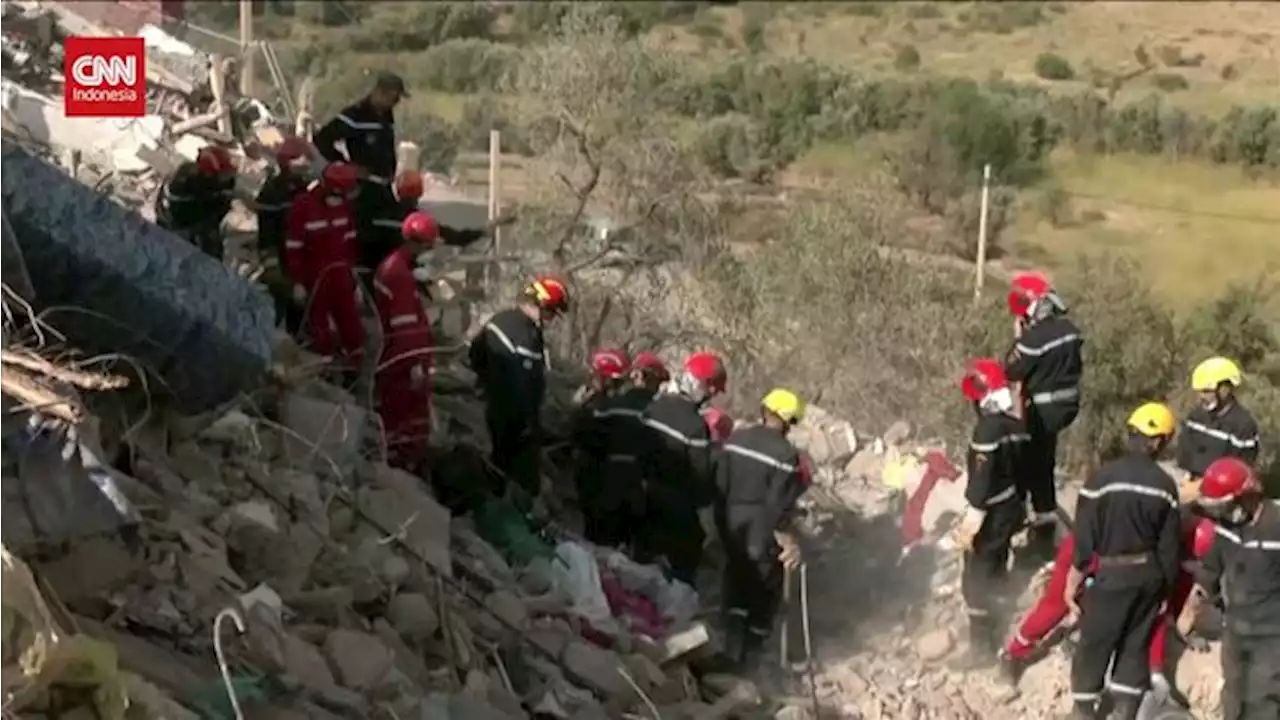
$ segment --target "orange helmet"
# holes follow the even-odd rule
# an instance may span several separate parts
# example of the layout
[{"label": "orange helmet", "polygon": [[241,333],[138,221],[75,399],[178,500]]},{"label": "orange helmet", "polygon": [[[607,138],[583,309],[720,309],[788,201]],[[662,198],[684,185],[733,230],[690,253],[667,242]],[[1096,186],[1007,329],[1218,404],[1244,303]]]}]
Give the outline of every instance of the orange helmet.
[{"label": "orange helmet", "polygon": [[396,177],[394,185],[394,190],[397,197],[401,200],[411,199],[415,200],[421,197],[424,192],[424,185],[421,173],[415,172],[404,172]]},{"label": "orange helmet", "polygon": [[636,354],[633,360],[632,365],[633,370],[640,371],[662,381],[668,380],[670,376],[665,364],[656,354],[648,351],[643,351]]},{"label": "orange helmet", "polygon": [[1251,467],[1241,459],[1233,457],[1223,457],[1211,463],[1204,473],[1201,485],[1199,502],[1205,506],[1223,505],[1239,499],[1249,492],[1257,489],[1257,481]]},{"label": "orange helmet", "polygon": [[199,150],[196,160],[197,171],[203,175],[217,175],[235,172],[235,167],[230,154],[225,148],[214,146],[207,146]]},{"label": "orange helmet", "polygon": [[538,276],[525,288],[525,296],[537,305],[542,310],[556,314],[567,311],[569,304],[569,295],[566,287],[562,281],[550,276]]},{"label": "orange helmet", "polygon": [[310,144],[301,138],[292,136],[285,139],[276,152],[277,163],[281,166],[288,166],[310,159],[312,155]]},{"label": "orange helmet", "polygon": [[707,351],[692,353],[685,360],[679,382],[681,391],[698,401],[703,401],[712,396],[725,391],[727,380],[727,372],[721,359],[717,354]]},{"label": "orange helmet", "polygon": [[732,434],[735,424],[733,418],[721,409],[713,407],[708,407],[702,411],[702,416],[710,432],[712,442],[723,442]]},{"label": "orange helmet", "polygon": [[1191,552],[1193,558],[1198,560],[1202,559],[1208,554],[1212,547],[1215,535],[1215,524],[1207,518],[1199,518],[1193,523],[1187,545]]},{"label": "orange helmet", "polygon": [[961,381],[961,388],[966,398],[975,402],[980,402],[991,392],[1009,387],[1008,379],[1001,363],[993,358],[979,358],[971,361]]},{"label": "orange helmet", "polygon": [[326,166],[321,175],[321,182],[328,189],[337,193],[347,194],[355,190],[358,185],[359,173],[355,166],[347,163],[335,162]]},{"label": "orange helmet", "polygon": [[1017,317],[1025,317],[1032,309],[1035,303],[1043,299],[1052,292],[1052,285],[1044,274],[1034,271],[1019,273],[1013,278],[1007,301],[1010,313]]},{"label": "orange helmet", "polygon": [[435,243],[439,236],[439,228],[435,219],[428,211],[416,211],[409,214],[402,223],[401,229],[402,237],[406,240],[417,242],[422,244],[431,245]]},{"label": "orange helmet", "polygon": [[631,366],[631,361],[626,352],[616,348],[596,350],[591,356],[589,362],[592,374],[597,378],[604,381],[617,380],[626,376]]}]

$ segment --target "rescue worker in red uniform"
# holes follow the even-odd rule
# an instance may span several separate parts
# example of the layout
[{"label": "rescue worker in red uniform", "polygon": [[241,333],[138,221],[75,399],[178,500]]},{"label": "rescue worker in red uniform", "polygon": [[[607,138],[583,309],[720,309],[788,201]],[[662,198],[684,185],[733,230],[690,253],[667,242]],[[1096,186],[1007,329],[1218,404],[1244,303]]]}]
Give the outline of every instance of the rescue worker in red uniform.
[{"label": "rescue worker in red uniform", "polygon": [[760,423],[738,429],[724,442],[716,468],[716,527],[726,554],[723,589],[722,614],[725,625],[725,653],[741,672],[753,670],[772,628],[782,589],[782,545],[798,546],[788,530],[795,505],[807,486],[803,476],[800,451],[786,438],[791,428],[803,419],[806,404],[794,392],[780,388],[770,391],[761,401]]},{"label": "rescue worker in red uniform", "polygon": [[968,451],[968,480],[965,492],[967,507],[956,533],[957,544],[965,551],[961,588],[968,618],[969,644],[968,665],[975,667],[996,662],[1001,632],[994,614],[998,600],[997,592],[1006,574],[1012,538],[1022,528],[1025,518],[1025,504],[1017,486],[1018,479],[1026,472],[1026,449],[1029,438],[1023,421],[1016,416],[1015,401],[1008,379],[998,360],[990,357],[971,361],[961,382],[962,393],[974,406],[976,421]]},{"label": "rescue worker in red uniform", "polygon": [[[306,191],[309,180],[307,173],[311,152],[310,146],[302,138],[288,137],[276,152],[277,170],[264,183],[256,198],[256,211],[258,223],[258,251],[275,257],[282,276],[285,266],[284,254],[288,218],[294,199]],[[292,288],[287,278],[281,277],[282,282],[273,283],[272,288],[277,300],[278,315],[284,319],[286,328],[291,335],[297,333],[301,326],[302,308],[293,302],[291,295]]]},{"label": "rescue worker in red uniform", "polygon": [[526,287],[519,306],[496,313],[471,341],[469,359],[486,401],[486,416],[492,447],[492,462],[504,479],[507,494],[522,503],[528,503],[540,493],[541,411],[546,386],[545,326],[568,311],[570,300],[567,288],[561,280],[548,276],[539,276]]},{"label": "rescue worker in red uniform", "polygon": [[[1001,653],[1001,673],[1008,682],[1016,684],[1028,665],[1039,643],[1066,619],[1068,610],[1064,594],[1075,548],[1075,535],[1069,534],[1058,549],[1048,582],[1034,606],[1021,622]],[[1168,696],[1168,680],[1165,676],[1167,633],[1174,629],[1194,584],[1194,571],[1213,545],[1215,528],[1211,520],[1184,515],[1182,549],[1185,558],[1175,586],[1166,603],[1166,608],[1152,636],[1148,656],[1152,684],[1154,689]],[[1096,562],[1089,565],[1086,572],[1086,585],[1097,568]]]},{"label": "rescue worker in red uniform", "polygon": [[1221,707],[1223,720],[1269,720],[1280,716],[1280,502],[1265,499],[1260,482],[1252,468],[1239,458],[1228,457],[1217,460],[1205,471],[1198,505],[1217,523],[1217,537],[1204,561],[1190,605],[1182,620],[1184,624],[1193,621],[1202,602],[1219,598],[1224,606],[1223,622]]},{"label": "rescue worker in red uniform", "polygon": [[601,413],[621,392],[630,372],[631,360],[624,350],[617,348],[596,350],[589,359],[590,381],[579,392],[575,399],[578,405],[573,422],[573,435],[576,452],[575,481],[579,506],[584,518],[584,535],[595,544],[616,547],[620,541],[619,529],[611,525],[614,508],[604,497],[615,480],[605,473],[607,464],[606,444],[607,424],[614,416]]},{"label": "rescue worker in red uniform", "polygon": [[[1075,548],[1063,598],[1072,615],[1079,618],[1079,640],[1072,661],[1073,720],[1094,719],[1110,666],[1111,670],[1110,694],[1114,704],[1112,720],[1135,720],[1144,693],[1149,689],[1148,646],[1160,618],[1162,605],[1174,588],[1181,565],[1181,523],[1175,482],[1155,460],[1171,443],[1177,424],[1171,409],[1161,403],[1147,403],[1135,410],[1129,418],[1128,452],[1102,466],[1082,487],[1076,518]],[[1077,599],[1083,579],[1093,566],[1093,581]]]},{"label": "rescue worker in red uniform", "polygon": [[1236,457],[1251,465],[1256,461],[1260,448],[1258,423],[1251,413],[1238,402],[1235,394],[1243,381],[1243,374],[1236,363],[1225,357],[1212,357],[1197,365],[1192,374],[1191,386],[1199,394],[1199,402],[1184,419],[1177,446],[1176,458],[1179,468],[1187,472],[1188,477],[1180,490],[1183,502],[1192,502],[1198,493],[1199,481],[1210,464],[1222,457]]},{"label": "rescue worker in red uniform", "polygon": [[1055,478],[1058,435],[1074,422],[1080,407],[1079,383],[1083,372],[1083,334],[1066,315],[1067,307],[1044,275],[1034,272],[1015,275],[1008,297],[1008,308],[1015,318],[1015,341],[1005,360],[1005,373],[1019,390],[1017,402],[1031,438],[1026,448],[1027,471],[1022,479],[1024,494],[1030,495],[1033,512],[1030,540],[1032,552],[1047,563],[1054,555],[1057,520],[1056,482]]},{"label": "rescue worker in red uniform", "polygon": [[714,488],[710,433],[699,411],[716,395],[724,392],[727,374],[720,356],[710,352],[697,352],[686,358],[670,392],[659,394],[645,411],[643,421],[649,430],[649,448],[642,457],[645,492],[645,521],[636,542],[638,555],[643,563],[664,557],[674,578],[693,586],[701,558],[706,532],[703,512],[710,509]]},{"label": "rescue worker in red uniform", "polygon": [[156,200],[155,213],[157,225],[180,235],[220,262],[223,258],[223,240],[220,225],[230,209],[235,190],[236,168],[228,151],[222,147],[207,146],[199,151],[196,160],[181,163],[163,183]]},{"label": "rescue worker in red uniform", "polygon": [[354,167],[343,163],[334,163],[325,167],[318,183],[295,199],[289,215],[284,255],[286,270],[293,284],[293,300],[305,309],[306,324],[316,351],[326,355],[340,355],[345,370],[352,372],[358,369],[363,351],[364,332],[358,305],[358,291],[354,273],[356,256],[354,216],[348,197],[357,187],[357,173]]}]

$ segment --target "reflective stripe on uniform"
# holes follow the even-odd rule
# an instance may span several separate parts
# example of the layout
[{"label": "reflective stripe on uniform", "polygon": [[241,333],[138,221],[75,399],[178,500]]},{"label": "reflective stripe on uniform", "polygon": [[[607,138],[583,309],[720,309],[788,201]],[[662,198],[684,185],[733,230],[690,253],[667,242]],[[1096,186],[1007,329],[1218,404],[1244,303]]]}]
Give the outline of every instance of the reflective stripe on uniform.
[{"label": "reflective stripe on uniform", "polygon": [[389,299],[394,297],[393,292],[383,283],[379,280],[375,278],[373,282],[375,290]]},{"label": "reflective stripe on uniform", "polygon": [[543,360],[542,354],[531,350],[522,346],[518,346],[499,328],[491,323],[486,326],[486,330],[493,333],[503,345],[510,353],[537,360]]},{"label": "reflective stripe on uniform", "polygon": [[1213,438],[1225,441],[1237,448],[1244,449],[1256,448],[1260,441],[1256,435],[1252,438],[1244,439],[1239,438],[1225,431],[1210,427],[1194,421],[1187,420],[1183,422],[1187,429],[1195,431]]},{"label": "reflective stripe on uniform", "polygon": [[666,424],[646,416],[642,421],[645,425],[674,439],[690,447],[700,448],[709,446],[708,440],[698,438],[692,438],[682,433]]},{"label": "reflective stripe on uniform", "polygon": [[982,443],[970,442],[970,448],[977,452],[995,452],[1001,445],[1020,442],[1026,442],[1030,440],[1030,435],[1021,433],[1015,433],[1003,437],[994,442],[988,443]]},{"label": "reflective stripe on uniform", "polygon": [[396,229],[400,229],[402,226],[402,221],[386,218],[376,218],[371,221],[372,226]]},{"label": "reflective stripe on uniform", "polygon": [[336,228],[339,227],[346,227],[349,223],[348,218],[344,217],[336,217],[331,220],[332,226]]},{"label": "reflective stripe on uniform", "polygon": [[1014,497],[1017,491],[1016,486],[1012,485],[1004,490],[989,498],[984,503],[984,505],[989,507],[1001,503]]},{"label": "reflective stripe on uniform", "polygon": [[795,472],[796,468],[794,465],[780,461],[764,453],[734,444],[725,444],[722,449],[726,452],[757,461],[788,473]]},{"label": "reflective stripe on uniform", "polygon": [[288,249],[301,249],[305,247],[302,241],[291,239],[287,239],[284,246]]},{"label": "reflective stripe on uniform", "polygon": [[418,322],[418,316],[411,314],[403,314],[392,316],[389,320],[389,325],[392,327],[400,327],[400,326],[413,324]]},{"label": "reflective stripe on uniform", "polygon": [[352,128],[359,130],[375,130],[383,128],[383,122],[366,122],[353,120],[344,113],[337,113],[336,118]]},{"label": "reflective stripe on uniform", "polygon": [[1177,508],[1178,502],[1174,495],[1159,489],[1130,483],[1112,483],[1098,489],[1091,489],[1085,488],[1080,491],[1080,496],[1092,499],[1097,499],[1105,495],[1125,492],[1148,496],[1163,500],[1173,508]]},{"label": "reflective stripe on uniform", "polygon": [[390,184],[390,180],[387,178],[370,174],[365,176],[363,180],[382,185],[386,185]]},{"label": "reflective stripe on uniform", "polygon": [[1145,691],[1144,689],[1122,684],[1112,681],[1109,687],[1111,691],[1132,696],[1139,696],[1143,695]]},{"label": "reflective stripe on uniform", "polygon": [[1079,395],[1079,389],[1073,387],[1039,393],[1035,393],[1031,397],[1032,404],[1041,405],[1078,399]]},{"label": "reflective stripe on uniform", "polygon": [[1034,357],[1042,355],[1052,350],[1081,340],[1080,334],[1071,333],[1054,339],[1047,342],[1041,346],[1033,348],[1020,342],[1015,345],[1018,352],[1026,356]]},{"label": "reflective stripe on uniform", "polygon": [[604,410],[593,410],[593,418],[627,417],[642,418],[644,412],[629,408],[609,408]]},{"label": "reflective stripe on uniform", "polygon": [[309,221],[304,224],[304,228],[308,230],[318,230],[329,226],[329,220],[321,220]]}]

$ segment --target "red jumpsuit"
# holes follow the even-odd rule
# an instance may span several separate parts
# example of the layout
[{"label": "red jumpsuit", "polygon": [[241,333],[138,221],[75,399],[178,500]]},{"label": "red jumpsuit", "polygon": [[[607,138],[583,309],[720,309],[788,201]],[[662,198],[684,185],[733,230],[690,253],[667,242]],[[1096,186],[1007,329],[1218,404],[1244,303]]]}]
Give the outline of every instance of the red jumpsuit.
[{"label": "red jumpsuit", "polygon": [[430,416],[430,387],[429,376],[432,360],[429,350],[433,345],[432,327],[424,306],[421,284],[413,277],[415,254],[411,248],[401,247],[385,257],[377,268],[374,279],[375,298],[384,333],[382,352],[375,381],[380,395],[380,413],[390,452],[390,464],[411,469],[425,459]]},{"label": "red jumpsuit", "polygon": [[352,207],[346,199],[328,192],[323,185],[318,184],[296,198],[288,216],[284,257],[285,268],[290,280],[306,289],[310,304],[306,319],[309,333],[317,351],[326,355],[341,353],[351,368],[358,368],[363,349],[364,333],[359,310],[359,293],[354,274],[357,255],[355,218]]},{"label": "red jumpsuit", "polygon": [[[1049,582],[1035,606],[1022,621],[1017,631],[1007,644],[1006,651],[1010,657],[1020,660],[1029,656],[1039,642],[1061,623],[1069,612],[1063,598],[1074,551],[1074,533],[1066,537],[1056,554]],[[1174,627],[1194,585],[1194,577],[1184,570],[1179,573],[1173,590],[1167,600],[1166,609],[1152,636],[1149,649],[1149,667],[1154,673],[1164,669],[1166,641],[1168,630]],[[1092,563],[1089,568],[1089,575],[1094,571],[1095,567]]]}]

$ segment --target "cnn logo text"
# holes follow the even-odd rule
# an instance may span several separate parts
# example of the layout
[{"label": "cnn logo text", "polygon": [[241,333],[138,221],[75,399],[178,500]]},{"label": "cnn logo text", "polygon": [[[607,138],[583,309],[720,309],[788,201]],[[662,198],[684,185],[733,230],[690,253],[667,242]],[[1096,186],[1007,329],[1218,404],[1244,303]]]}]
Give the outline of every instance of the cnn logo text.
[{"label": "cnn logo text", "polygon": [[64,105],[67,117],[140,117],[146,114],[146,61],[144,39],[135,37],[71,37],[66,39],[64,71],[65,81]]}]

